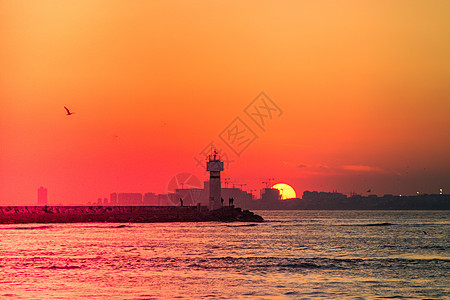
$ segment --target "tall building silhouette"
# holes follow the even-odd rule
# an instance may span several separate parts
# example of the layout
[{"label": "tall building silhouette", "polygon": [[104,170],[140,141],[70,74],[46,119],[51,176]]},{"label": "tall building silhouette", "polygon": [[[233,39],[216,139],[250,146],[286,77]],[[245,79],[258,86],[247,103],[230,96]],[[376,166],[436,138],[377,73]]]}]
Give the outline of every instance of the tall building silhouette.
[{"label": "tall building silhouette", "polygon": [[47,205],[47,189],[41,186],[38,190],[38,196],[37,205],[39,206],[43,206]]},{"label": "tall building silhouette", "polygon": [[110,196],[110,201],[111,205],[117,205],[118,203],[118,197],[117,193],[111,193]]}]

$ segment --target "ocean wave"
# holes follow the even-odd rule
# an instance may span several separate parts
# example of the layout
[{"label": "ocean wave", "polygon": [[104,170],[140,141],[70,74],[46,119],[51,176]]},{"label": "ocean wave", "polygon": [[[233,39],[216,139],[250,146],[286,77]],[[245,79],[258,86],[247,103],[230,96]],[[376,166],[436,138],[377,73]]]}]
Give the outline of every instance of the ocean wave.
[{"label": "ocean wave", "polygon": [[63,270],[74,269],[79,269],[82,267],[80,266],[61,266],[51,265],[53,266],[45,267],[40,267],[38,268],[45,269],[55,270],[59,269]]},{"label": "ocean wave", "polygon": [[300,270],[329,269],[339,269],[339,270],[352,268],[361,261],[359,260],[342,260],[319,258],[313,259],[315,258],[281,258],[259,257],[234,258],[232,257],[222,257],[220,258],[216,258],[196,260],[192,261],[188,266],[189,267],[201,269],[227,269],[231,268],[253,270],[257,270],[276,269],[280,271],[296,271]]},{"label": "ocean wave", "polygon": [[2,230],[37,230],[48,229],[53,228],[53,226],[47,225],[46,226],[42,226],[26,227],[6,227],[0,228]]},{"label": "ocean wave", "polygon": [[111,228],[130,228],[134,226],[127,225],[121,224],[123,225],[111,226]]},{"label": "ocean wave", "polygon": [[135,226],[127,225],[123,224],[117,225],[104,224],[104,226],[102,222],[102,225],[88,225],[78,226],[81,228],[97,228],[106,229],[110,228],[114,229],[119,228],[132,228]]},{"label": "ocean wave", "polygon": [[397,225],[397,224],[386,222],[382,222],[384,223],[378,223],[358,224],[339,224],[309,223],[304,223],[284,224],[275,225],[271,226],[274,228],[297,227],[311,226],[316,227],[375,227],[392,226]]},{"label": "ocean wave", "polygon": [[411,259],[403,258],[360,259],[359,258],[347,259],[321,258],[275,258],[253,257],[239,258],[224,257],[220,258],[216,258],[195,260],[185,261],[187,267],[197,269],[236,269],[244,271],[250,271],[254,272],[276,270],[283,272],[297,272],[303,270],[353,270],[356,268],[372,268],[376,269],[385,268],[395,268],[398,266],[408,266],[415,267],[427,265],[429,267],[433,268],[437,266],[443,267],[450,262],[448,259],[418,258]]},{"label": "ocean wave", "polygon": [[382,222],[384,223],[378,223],[360,224],[346,224],[334,225],[337,226],[350,226],[365,227],[369,227],[386,226],[390,226],[397,225],[392,223],[386,222]]},{"label": "ocean wave", "polygon": [[449,249],[449,247],[448,246],[434,245],[426,245],[422,246],[417,247],[420,249],[431,250],[448,251]]},{"label": "ocean wave", "polygon": [[244,224],[240,225],[224,225],[227,227],[252,227],[260,225],[258,224]]}]

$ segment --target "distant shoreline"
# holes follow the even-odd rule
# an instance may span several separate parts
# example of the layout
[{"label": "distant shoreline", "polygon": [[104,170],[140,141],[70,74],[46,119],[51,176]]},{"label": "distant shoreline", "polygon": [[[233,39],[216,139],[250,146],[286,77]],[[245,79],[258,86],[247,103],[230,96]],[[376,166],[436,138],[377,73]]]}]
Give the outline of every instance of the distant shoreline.
[{"label": "distant shoreline", "polygon": [[302,198],[297,198],[282,200],[261,201],[261,200],[244,203],[236,202],[239,206],[253,210],[450,210],[450,194],[427,194],[411,196],[405,196],[385,195],[381,197],[374,195],[365,196],[355,195],[348,197],[346,195],[338,193],[316,192],[305,192]]}]

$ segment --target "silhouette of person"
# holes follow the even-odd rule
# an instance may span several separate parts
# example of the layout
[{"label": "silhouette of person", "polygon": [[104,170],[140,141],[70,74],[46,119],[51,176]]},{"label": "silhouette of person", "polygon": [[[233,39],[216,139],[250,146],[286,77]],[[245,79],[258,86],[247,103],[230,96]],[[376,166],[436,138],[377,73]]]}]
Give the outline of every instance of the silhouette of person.
[{"label": "silhouette of person", "polygon": [[182,198],[180,198],[180,202],[181,208],[183,206],[183,202]]},{"label": "silhouette of person", "polygon": [[225,199],[221,198],[221,204],[223,207],[224,200]]},{"label": "silhouette of person", "polygon": [[232,206],[233,198],[229,198],[229,206]]}]

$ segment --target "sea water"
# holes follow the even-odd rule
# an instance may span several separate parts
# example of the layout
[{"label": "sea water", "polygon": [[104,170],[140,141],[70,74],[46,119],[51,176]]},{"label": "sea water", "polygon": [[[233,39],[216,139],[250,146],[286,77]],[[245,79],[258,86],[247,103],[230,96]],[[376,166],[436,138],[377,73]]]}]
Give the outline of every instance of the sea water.
[{"label": "sea water", "polygon": [[265,219],[265,223],[158,223],[136,224],[95,223],[0,225],[0,299],[160,299],[175,298],[198,299],[327,299],[448,299],[450,292],[450,211],[258,211]]}]

